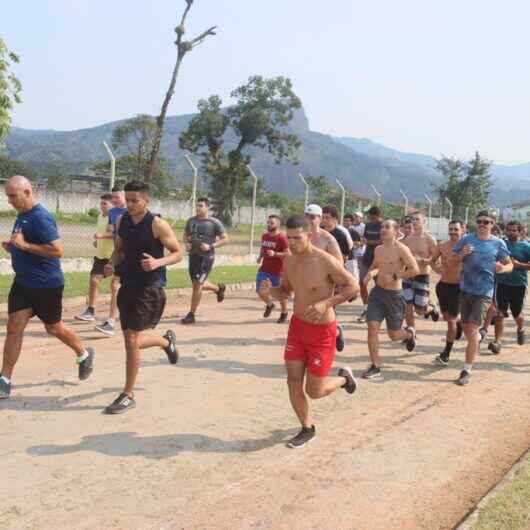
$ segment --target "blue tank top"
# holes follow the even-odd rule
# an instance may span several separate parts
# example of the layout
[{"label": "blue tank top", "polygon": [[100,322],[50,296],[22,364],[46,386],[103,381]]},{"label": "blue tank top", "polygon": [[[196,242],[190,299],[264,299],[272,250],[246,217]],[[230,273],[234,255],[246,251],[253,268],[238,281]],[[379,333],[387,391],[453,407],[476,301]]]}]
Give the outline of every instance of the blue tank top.
[{"label": "blue tank top", "polygon": [[164,256],[164,247],[160,240],[155,238],[153,234],[153,223],[155,215],[148,211],[144,217],[138,224],[134,224],[129,213],[124,213],[119,224],[118,234],[122,242],[122,246],[124,254],[124,259],[120,266],[121,284],[126,287],[134,287],[138,288],[147,287],[161,287],[165,285],[166,281],[166,274],[165,267],[160,268],[153,271],[144,271],[141,266],[141,260],[145,258],[142,253],[146,253],[155,258],[160,258]]}]

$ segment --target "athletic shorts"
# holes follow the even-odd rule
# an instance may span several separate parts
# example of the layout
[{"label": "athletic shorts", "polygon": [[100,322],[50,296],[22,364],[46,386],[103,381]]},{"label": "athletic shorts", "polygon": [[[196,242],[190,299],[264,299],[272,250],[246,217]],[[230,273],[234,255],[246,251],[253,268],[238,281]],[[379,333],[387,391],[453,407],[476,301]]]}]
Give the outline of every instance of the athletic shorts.
[{"label": "athletic shorts", "polygon": [[487,313],[487,311],[492,302],[489,296],[474,295],[463,292],[460,293],[460,309],[462,322],[463,324],[470,323],[474,324],[478,326],[482,326]]},{"label": "athletic shorts", "polygon": [[406,302],[402,291],[391,290],[383,289],[377,285],[372,288],[369,295],[366,318],[367,322],[373,321],[381,323],[384,319],[386,322],[387,330],[396,331],[401,329],[405,316]]},{"label": "athletic shorts", "polygon": [[441,313],[446,313],[452,317],[457,317],[460,309],[460,289],[459,284],[453,284],[440,281],[436,286],[436,292],[438,299]]},{"label": "athletic shorts", "polygon": [[508,285],[498,283],[496,290],[496,305],[497,309],[504,317],[508,317],[508,309],[509,309],[514,319],[518,318],[522,312],[524,306],[524,302],[527,289],[525,285]]},{"label": "athletic shorts", "polygon": [[406,303],[410,305],[414,305],[416,309],[424,311],[428,308],[429,304],[430,284],[430,279],[429,275],[419,275],[409,279],[403,280],[403,293]]},{"label": "athletic shorts", "polygon": [[189,255],[189,265],[188,269],[190,278],[192,282],[202,284],[206,281],[213,267],[215,258],[213,256]]},{"label": "athletic shorts", "polygon": [[62,320],[62,301],[64,286],[53,288],[32,288],[24,287],[14,282],[11,287],[8,298],[8,315],[24,309],[32,309],[34,315],[46,324],[56,324]]},{"label": "athletic shorts", "polygon": [[138,288],[125,286],[121,286],[118,292],[117,303],[120,314],[120,321],[122,330],[141,331],[155,328],[161,319],[165,307],[166,297],[164,289],[160,287],[144,287]]},{"label": "athletic shorts", "polygon": [[103,259],[95,257],[93,259],[93,263],[92,268],[90,274],[94,276],[99,276],[104,274],[104,268],[107,263],[109,263],[109,259]]},{"label": "athletic shorts", "polygon": [[273,275],[270,274],[262,271],[258,271],[256,279],[256,292],[259,292],[261,285],[262,282],[267,279],[270,280],[271,283],[273,287],[277,287],[280,285],[281,281],[281,277]]},{"label": "athletic shorts", "polygon": [[335,357],[337,327],[336,320],[326,325],[319,325],[306,322],[293,315],[290,322],[287,340],[284,353],[284,361],[304,361],[309,374],[319,377],[326,377],[329,373]]}]

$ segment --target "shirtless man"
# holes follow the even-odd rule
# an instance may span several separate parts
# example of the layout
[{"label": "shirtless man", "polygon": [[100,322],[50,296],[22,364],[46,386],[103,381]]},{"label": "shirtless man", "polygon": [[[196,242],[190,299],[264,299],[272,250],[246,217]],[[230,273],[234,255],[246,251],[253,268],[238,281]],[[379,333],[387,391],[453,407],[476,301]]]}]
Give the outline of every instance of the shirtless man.
[{"label": "shirtless man", "polygon": [[414,328],[409,326],[402,330],[406,304],[402,289],[402,280],[417,276],[420,269],[409,248],[397,240],[398,224],[395,220],[386,220],[382,223],[380,235],[383,244],[375,248],[374,260],[364,280],[366,287],[373,278],[376,282],[375,287],[370,291],[367,310],[368,342],[371,361],[371,365],[361,376],[367,379],[381,377],[379,350],[379,332],[382,321],[386,320],[387,332],[390,340],[404,342],[409,352],[414,350],[416,342],[416,333]]},{"label": "shirtless man", "polygon": [[403,282],[403,292],[407,303],[406,314],[406,321],[408,326],[415,328],[415,312],[422,314],[427,318],[430,316],[435,323],[439,318],[439,314],[433,306],[429,304],[430,282],[430,265],[432,256],[437,244],[436,240],[430,234],[425,231],[425,217],[423,213],[419,212],[412,215],[411,218],[414,228],[413,234],[401,240],[411,251],[420,269],[419,274]]},{"label": "shirtless man", "polygon": [[[286,221],[287,236],[291,253],[284,258],[284,274],[279,287],[273,287],[268,279],[262,282],[261,292],[280,300],[287,299],[294,291],[294,313],[291,319],[284,355],[289,393],[291,404],[302,426],[301,431],[287,443],[289,447],[299,448],[315,438],[315,427],[310,418],[308,401],[306,395],[313,399],[322,398],[343,387],[351,395],[356,389],[356,383],[350,368],[340,368],[336,377],[328,377],[335,355],[336,320],[334,307],[356,296],[359,290],[357,282],[338,260],[313,245],[310,238],[310,225],[307,219],[302,216],[292,216]],[[334,285],[342,285],[340,293],[334,294]]]},{"label": "shirtless man", "polygon": [[459,309],[461,262],[453,251],[453,247],[458,243],[463,234],[463,229],[462,222],[458,220],[454,220],[449,223],[449,240],[437,245],[433,253],[431,263],[435,271],[441,275],[440,280],[436,287],[436,292],[439,302],[439,306],[444,319],[447,323],[446,345],[443,351],[436,357],[435,361],[443,366],[447,366],[454,341],[460,339],[463,332],[463,328],[459,318]]}]

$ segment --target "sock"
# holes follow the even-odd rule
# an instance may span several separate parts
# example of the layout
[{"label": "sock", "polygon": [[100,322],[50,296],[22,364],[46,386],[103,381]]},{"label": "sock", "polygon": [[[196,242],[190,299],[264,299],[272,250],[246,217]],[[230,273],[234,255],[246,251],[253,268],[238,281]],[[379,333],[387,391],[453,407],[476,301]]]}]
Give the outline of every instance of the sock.
[{"label": "sock", "polygon": [[453,346],[453,342],[446,341],[446,346],[443,352],[444,355],[448,357],[450,354]]},{"label": "sock", "polygon": [[3,375],[0,375],[0,379],[4,380],[4,382],[8,383],[6,384],[10,384],[10,379]]},{"label": "sock", "polygon": [[94,314],[95,310],[95,308],[91,306],[88,306],[88,311],[93,314]]},{"label": "sock", "polygon": [[469,373],[471,373],[472,368],[472,364],[464,363],[464,371],[465,371]]},{"label": "sock", "polygon": [[363,311],[366,312],[367,310],[367,304],[364,304],[363,307]]},{"label": "sock", "polygon": [[112,326],[114,326],[115,322],[115,319],[113,318],[108,318],[106,322]]},{"label": "sock", "polygon": [[89,357],[89,354],[85,349],[84,352],[81,356],[77,356],[76,359],[76,363],[79,364],[80,364]]}]

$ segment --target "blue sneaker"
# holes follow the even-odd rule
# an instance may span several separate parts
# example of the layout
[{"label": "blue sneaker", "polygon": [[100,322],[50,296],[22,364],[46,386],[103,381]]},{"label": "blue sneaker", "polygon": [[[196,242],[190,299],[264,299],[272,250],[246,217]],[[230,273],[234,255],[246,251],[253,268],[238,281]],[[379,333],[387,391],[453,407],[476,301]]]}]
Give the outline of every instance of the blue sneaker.
[{"label": "blue sneaker", "polygon": [[4,378],[0,376],[0,399],[5,399],[10,397],[11,389],[11,383],[7,383],[5,379]]}]

